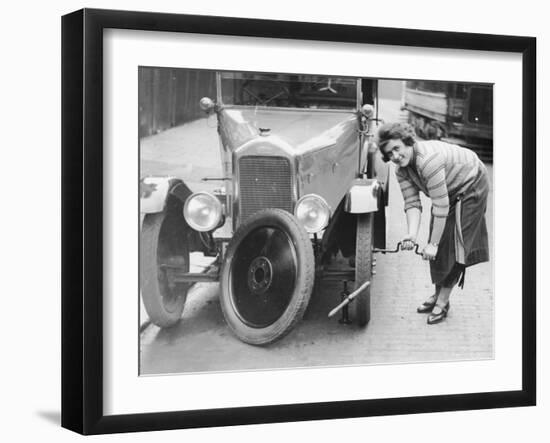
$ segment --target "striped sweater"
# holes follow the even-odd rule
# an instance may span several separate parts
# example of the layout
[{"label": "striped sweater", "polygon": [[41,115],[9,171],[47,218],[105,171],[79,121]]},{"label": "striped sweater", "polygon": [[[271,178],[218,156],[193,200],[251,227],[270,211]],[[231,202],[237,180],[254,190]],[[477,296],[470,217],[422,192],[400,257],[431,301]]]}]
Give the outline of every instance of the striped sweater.
[{"label": "striped sweater", "polygon": [[456,145],[434,140],[417,142],[413,149],[413,154],[409,165],[405,167],[397,167],[396,174],[404,199],[404,207],[405,211],[413,207],[422,210],[419,192],[420,190],[432,200],[432,213],[434,217],[446,218],[449,211],[449,205],[458,195],[467,190],[477,175],[481,162],[478,157],[473,151]]}]

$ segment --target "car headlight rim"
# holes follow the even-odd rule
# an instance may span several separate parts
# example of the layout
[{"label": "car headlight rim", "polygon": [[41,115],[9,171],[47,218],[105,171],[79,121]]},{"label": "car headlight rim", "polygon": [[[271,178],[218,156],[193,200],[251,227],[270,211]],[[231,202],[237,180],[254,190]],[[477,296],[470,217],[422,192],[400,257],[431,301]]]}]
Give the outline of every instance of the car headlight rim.
[{"label": "car headlight rim", "polygon": [[183,210],[183,214],[186,221],[190,227],[200,232],[209,232],[214,230],[219,227],[223,219],[223,207],[219,199],[209,192],[202,191],[194,193],[186,199]]},{"label": "car headlight rim", "polygon": [[301,197],[296,204],[294,214],[304,227],[308,233],[318,233],[327,227],[330,220],[331,211],[328,204],[324,198],[316,194],[308,194]]}]

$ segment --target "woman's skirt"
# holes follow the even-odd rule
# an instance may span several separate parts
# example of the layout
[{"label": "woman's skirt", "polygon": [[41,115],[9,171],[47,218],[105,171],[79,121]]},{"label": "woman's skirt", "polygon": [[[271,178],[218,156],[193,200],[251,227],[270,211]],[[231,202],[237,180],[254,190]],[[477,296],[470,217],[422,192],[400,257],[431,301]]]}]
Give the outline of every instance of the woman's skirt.
[{"label": "woman's skirt", "polygon": [[[436,259],[430,262],[431,279],[434,284],[445,286],[449,286],[457,282],[462,273],[462,280],[459,285],[463,286],[465,268],[478,263],[489,261],[488,235],[485,217],[489,187],[487,168],[481,163],[475,180],[467,191],[456,197],[450,204],[449,212],[441,239],[438,248]],[[430,227],[430,237],[433,226],[433,216]]]}]

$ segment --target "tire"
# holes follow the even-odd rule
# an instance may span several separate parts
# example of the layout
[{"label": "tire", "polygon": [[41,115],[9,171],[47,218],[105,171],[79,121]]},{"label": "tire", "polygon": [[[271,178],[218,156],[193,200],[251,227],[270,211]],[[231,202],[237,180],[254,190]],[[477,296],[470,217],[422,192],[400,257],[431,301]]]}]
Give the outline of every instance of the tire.
[{"label": "tire", "polygon": [[[374,217],[372,213],[357,215],[356,244],[355,267],[355,289],[359,288],[365,281],[370,281],[372,277],[372,254],[373,225]],[[369,285],[354,299],[351,305],[351,311],[354,321],[361,327],[365,327],[370,320],[370,292],[371,286]]]},{"label": "tire", "polygon": [[294,216],[287,212],[279,209],[267,209],[258,212],[251,217],[238,229],[228,247],[221,273],[221,307],[228,326],[237,337],[244,342],[254,345],[266,345],[280,339],[290,332],[304,314],[309,302],[314,283],[315,272],[313,248],[307,233]]},{"label": "tire", "polygon": [[147,214],[144,219],[141,233],[140,252],[140,286],[143,303],[152,323],[162,328],[173,326],[180,320],[190,285],[189,283],[174,283],[170,281],[170,268],[176,268],[180,271],[189,272],[190,257],[187,242],[188,228],[182,214],[162,212],[163,213]]}]

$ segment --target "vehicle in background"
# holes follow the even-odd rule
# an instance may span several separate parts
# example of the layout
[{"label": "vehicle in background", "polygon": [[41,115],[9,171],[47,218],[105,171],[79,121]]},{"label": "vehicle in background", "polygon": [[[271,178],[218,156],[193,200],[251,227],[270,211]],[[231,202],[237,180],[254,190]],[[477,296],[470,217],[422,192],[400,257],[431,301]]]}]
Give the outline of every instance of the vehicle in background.
[{"label": "vehicle in background", "polygon": [[404,97],[404,109],[408,110],[408,121],[415,128],[417,135],[425,139],[438,139],[470,148],[476,152],[483,161],[492,162],[493,154],[493,86],[486,84],[463,83],[416,80],[406,82]]}]

